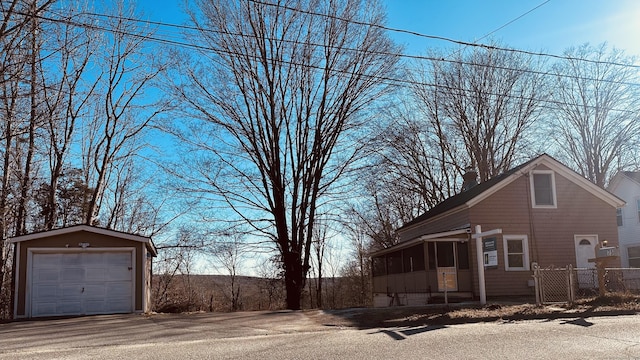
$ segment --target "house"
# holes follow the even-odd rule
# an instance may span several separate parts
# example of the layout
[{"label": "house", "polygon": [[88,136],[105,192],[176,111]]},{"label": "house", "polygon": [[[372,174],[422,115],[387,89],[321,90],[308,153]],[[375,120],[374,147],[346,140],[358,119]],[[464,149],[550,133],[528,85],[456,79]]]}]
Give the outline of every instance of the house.
[{"label": "house", "polygon": [[[624,205],[624,201],[606,190],[600,188],[548,155],[543,154],[501,175],[475,185],[475,174],[466,174],[462,192],[447,199],[398,229],[400,241],[397,245],[372,253],[374,306],[388,306],[392,304],[416,305],[428,303],[433,296],[463,296],[474,298],[505,296],[524,296],[534,294],[531,264],[536,263],[542,267],[556,266],[595,267],[589,259],[595,258],[596,246],[601,246],[606,239],[608,246],[617,246],[618,228],[616,221],[616,209]],[[620,266],[614,261],[607,266]]]},{"label": "house", "polygon": [[626,205],[618,208],[617,212],[618,238],[620,249],[620,258],[622,267],[631,267],[640,268],[640,172],[622,171],[616,174],[610,182],[608,189],[613,193],[625,201]]},{"label": "house", "polygon": [[150,238],[87,225],[80,225],[19,236],[8,240],[15,245],[14,298],[14,318],[26,318],[46,316],[103,314],[118,313],[146,312],[150,310],[150,289],[152,269],[152,260],[157,254],[154,244]]}]

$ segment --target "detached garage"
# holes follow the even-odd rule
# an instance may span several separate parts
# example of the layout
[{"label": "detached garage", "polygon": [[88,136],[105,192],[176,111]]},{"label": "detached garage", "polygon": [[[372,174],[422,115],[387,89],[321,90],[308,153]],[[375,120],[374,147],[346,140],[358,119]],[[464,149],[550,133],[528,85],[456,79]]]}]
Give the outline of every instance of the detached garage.
[{"label": "detached garage", "polygon": [[16,256],[14,318],[28,318],[33,317],[146,312],[150,310],[151,259],[157,255],[151,238],[85,225],[71,227],[20,236],[9,240],[15,244]]}]

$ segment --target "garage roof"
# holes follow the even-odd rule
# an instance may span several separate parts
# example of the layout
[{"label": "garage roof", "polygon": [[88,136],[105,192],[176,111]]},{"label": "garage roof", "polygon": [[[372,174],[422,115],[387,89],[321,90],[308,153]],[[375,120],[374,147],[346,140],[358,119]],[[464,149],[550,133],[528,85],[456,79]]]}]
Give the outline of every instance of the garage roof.
[{"label": "garage roof", "polygon": [[115,237],[128,240],[141,242],[147,244],[147,247],[155,257],[157,254],[157,250],[151,238],[124,232],[109,229],[86,225],[77,225],[74,226],[45,231],[37,232],[14,237],[9,239],[9,243],[15,243],[32,240],[67,234],[82,231],[109,236]]}]

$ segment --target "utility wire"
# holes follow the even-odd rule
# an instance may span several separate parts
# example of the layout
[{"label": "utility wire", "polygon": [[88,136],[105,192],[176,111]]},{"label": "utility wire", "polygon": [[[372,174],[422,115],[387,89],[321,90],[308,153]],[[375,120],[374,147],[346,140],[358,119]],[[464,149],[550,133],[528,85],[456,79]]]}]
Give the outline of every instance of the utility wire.
[{"label": "utility wire", "polygon": [[519,53],[535,56],[539,56],[574,61],[580,61],[598,64],[605,64],[626,67],[631,67],[640,69],[640,65],[628,64],[580,58],[553,54],[501,47],[492,45],[471,43],[440,36],[430,35],[425,34],[410,30],[399,29],[377,24],[356,20],[342,18],[337,16],[299,9],[279,4],[271,3],[259,0],[247,0],[249,1],[258,4],[276,7],[286,10],[293,11],[309,15],[316,16],[338,20],[358,25],[373,27],[382,29],[387,31],[407,34],[424,38],[435,40],[439,40],[472,47],[478,47],[488,49]]},{"label": "utility wire", "polygon": [[506,27],[525,16],[541,7],[546,4],[550,2],[552,0],[547,0],[517,17],[508,22],[492,31],[486,34],[473,42],[477,44],[477,43],[493,34]]},{"label": "utility wire", "polygon": [[[57,19],[48,17],[41,15],[36,15],[38,19],[59,23],[95,30],[104,31],[127,36],[130,36],[159,43],[195,49],[208,52],[216,52],[234,56],[242,56],[250,58],[254,60],[263,60],[259,56],[206,46],[158,38],[152,36],[116,29],[108,28],[100,25],[83,23],[72,21],[68,19]],[[352,71],[337,69],[329,69],[335,73],[339,73],[352,76],[357,75],[380,81],[387,85],[396,86],[400,84],[415,86],[424,86],[474,94],[475,92],[469,89],[425,82],[420,82],[402,78],[402,79],[379,75],[365,74],[358,74]],[[522,96],[506,95],[508,98],[527,101],[534,100],[543,103],[558,105],[562,105],[583,106],[589,108],[596,108],[598,107],[582,104],[575,104],[547,99],[540,99]],[[293,61],[281,59],[270,59],[269,57],[268,61],[295,66],[304,66],[318,70],[326,70],[323,66],[298,63]],[[634,113],[633,111],[624,109],[611,109],[609,110],[627,113]],[[491,93],[487,92],[483,95],[492,96],[505,96],[505,94]],[[226,35],[234,36],[235,34],[226,33]]]},{"label": "utility wire", "polygon": [[[545,76],[552,76],[591,81],[597,81],[605,83],[610,83],[629,86],[640,86],[640,83],[626,82],[607,79],[599,79],[588,77],[554,73],[529,69],[515,68],[492,64],[473,63],[459,59],[451,59],[429,56],[387,52],[372,50],[366,50],[371,53],[379,55],[394,56],[415,60],[425,60],[435,62],[444,62],[448,63],[482,67],[511,71],[523,72]],[[95,17],[102,17],[117,20],[123,20],[151,25],[170,27],[186,30],[208,33],[229,35],[242,37],[255,38],[254,35],[221,31],[186,25],[179,25],[161,22],[144,20],[134,18],[87,12],[82,14]],[[211,49],[190,43],[186,43],[178,40],[168,40],[163,38],[149,37],[149,40],[185,47],[197,48],[202,50]],[[265,37],[266,40],[275,40],[298,45],[308,45],[326,47],[326,44],[307,43],[286,39],[278,39]],[[341,47],[339,49],[356,52],[361,52],[361,49]],[[509,22],[509,24],[521,17],[550,1],[548,0],[530,11]],[[52,21],[57,21],[56,19],[40,17],[42,19]],[[334,46],[328,46],[337,50],[339,48]],[[609,63],[612,65],[621,65],[617,63]],[[109,31],[103,27],[103,31]],[[169,35],[176,37],[173,33]]]}]

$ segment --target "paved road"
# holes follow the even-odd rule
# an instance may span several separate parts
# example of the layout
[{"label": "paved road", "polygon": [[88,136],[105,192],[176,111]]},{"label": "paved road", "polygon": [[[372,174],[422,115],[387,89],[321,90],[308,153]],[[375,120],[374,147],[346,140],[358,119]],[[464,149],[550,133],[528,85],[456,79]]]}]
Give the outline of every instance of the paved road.
[{"label": "paved road", "polygon": [[447,326],[429,326],[362,330],[321,326],[308,317],[308,313],[293,312],[177,315],[116,315],[40,321],[29,321],[0,324],[0,359],[124,359],[389,359],[396,358],[419,359],[613,359],[640,359],[640,316],[596,317],[547,321],[543,320],[468,324]]}]

